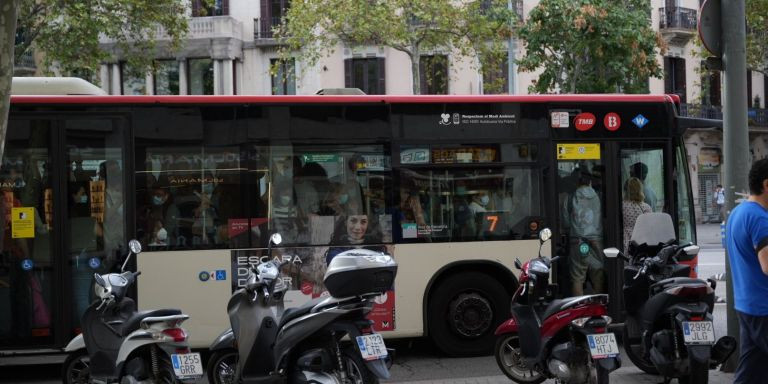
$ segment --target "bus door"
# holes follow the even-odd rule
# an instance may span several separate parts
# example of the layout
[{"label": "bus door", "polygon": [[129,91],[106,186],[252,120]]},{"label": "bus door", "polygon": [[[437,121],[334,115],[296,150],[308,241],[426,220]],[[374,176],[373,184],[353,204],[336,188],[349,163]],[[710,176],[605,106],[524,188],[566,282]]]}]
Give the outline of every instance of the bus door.
[{"label": "bus door", "polygon": [[613,240],[608,230],[606,199],[608,195],[606,177],[607,147],[603,144],[598,142],[556,143],[556,179],[557,205],[556,216],[559,252],[562,257],[558,263],[557,280],[561,294],[565,296],[574,296],[591,293],[607,292],[607,276],[603,260],[602,249]]},{"label": "bus door", "polygon": [[597,293],[607,293],[611,295],[609,307],[611,315],[620,318],[622,306],[623,262],[619,260],[606,260],[601,250],[610,247],[616,247],[623,250],[629,238],[635,218],[641,213],[666,211],[670,208],[667,197],[670,186],[665,183],[666,166],[664,142],[653,143],[585,142],[562,142],[556,144],[557,179],[555,184],[558,198],[557,227],[560,238],[558,247],[563,257],[557,269],[557,281],[563,296]]},{"label": "bus door", "polygon": [[53,185],[58,176],[51,172],[53,147],[56,120],[31,116],[18,115],[9,120],[0,176],[1,249],[0,258],[0,349],[40,349],[54,346],[58,316],[56,309],[61,297],[55,245],[57,227],[53,219],[54,200]]},{"label": "bus door", "polygon": [[65,177],[61,186],[64,204],[64,258],[68,261],[65,273],[69,284],[66,290],[66,300],[67,334],[71,336],[80,331],[80,317],[93,299],[93,273],[105,273],[118,270],[127,252],[126,229],[126,218],[128,195],[126,185],[130,180],[126,178],[125,143],[130,142],[126,137],[124,119],[106,116],[63,120],[64,125],[62,173]]}]

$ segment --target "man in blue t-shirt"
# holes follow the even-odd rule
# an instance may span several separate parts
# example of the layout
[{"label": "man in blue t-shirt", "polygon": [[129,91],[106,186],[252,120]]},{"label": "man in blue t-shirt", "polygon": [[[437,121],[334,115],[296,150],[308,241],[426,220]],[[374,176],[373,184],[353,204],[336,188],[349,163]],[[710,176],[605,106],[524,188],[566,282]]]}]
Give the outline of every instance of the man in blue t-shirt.
[{"label": "man in blue t-shirt", "polygon": [[738,314],[740,326],[740,357],[735,382],[740,384],[751,383],[764,383],[768,373],[768,309],[768,158],[755,162],[749,172],[749,181],[750,195],[748,199],[737,206],[728,217],[726,227],[726,246],[730,262],[734,292],[735,308]]}]

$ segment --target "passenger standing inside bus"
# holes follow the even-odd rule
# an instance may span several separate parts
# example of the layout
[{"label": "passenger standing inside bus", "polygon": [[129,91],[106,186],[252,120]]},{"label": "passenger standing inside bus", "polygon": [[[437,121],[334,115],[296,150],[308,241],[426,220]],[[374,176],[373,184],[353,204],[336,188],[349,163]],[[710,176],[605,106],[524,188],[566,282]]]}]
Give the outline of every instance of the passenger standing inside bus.
[{"label": "passenger standing inside bus", "polygon": [[577,169],[573,172],[578,176],[578,187],[568,198],[563,209],[563,220],[565,225],[569,230],[570,240],[569,265],[572,288],[572,295],[578,296],[583,294],[583,287],[588,277],[595,293],[603,292],[605,276],[602,254],[602,246],[601,203],[598,195],[591,185],[592,176],[588,171]]},{"label": "passenger standing inside bus", "polygon": [[625,255],[628,251],[628,246],[634,226],[638,217],[642,214],[652,212],[651,208],[648,204],[644,202],[643,186],[641,181],[638,178],[632,177],[627,180],[625,187],[625,198],[622,204],[623,220],[623,243]]},{"label": "passenger standing inside bus", "polygon": [[768,305],[768,241],[768,159],[763,159],[755,162],[749,172],[748,179],[750,194],[747,200],[737,205],[730,214],[726,226],[726,247],[733,276],[734,307],[738,315],[740,328],[740,356],[734,383],[741,384],[752,384],[765,383],[768,372]]},{"label": "passenger standing inside bus", "polygon": [[650,186],[646,182],[646,177],[648,173],[648,169],[647,165],[642,162],[638,162],[633,164],[630,168],[630,176],[638,178],[643,184],[643,193],[645,197],[645,202],[651,207],[652,211],[656,211],[657,207],[657,198],[656,194]]},{"label": "passenger standing inside bus", "polygon": [[145,212],[146,222],[145,228],[150,237],[148,242],[150,246],[163,246],[174,245],[176,240],[178,221],[180,216],[180,212],[168,190],[168,186],[161,182],[157,182],[152,188],[150,199],[150,203]]},{"label": "passenger standing inside bus", "polygon": [[296,204],[296,195],[291,184],[282,182],[276,183],[273,190],[272,213],[271,217],[274,231],[281,234],[286,244],[296,244],[299,240],[299,235],[298,218]]}]

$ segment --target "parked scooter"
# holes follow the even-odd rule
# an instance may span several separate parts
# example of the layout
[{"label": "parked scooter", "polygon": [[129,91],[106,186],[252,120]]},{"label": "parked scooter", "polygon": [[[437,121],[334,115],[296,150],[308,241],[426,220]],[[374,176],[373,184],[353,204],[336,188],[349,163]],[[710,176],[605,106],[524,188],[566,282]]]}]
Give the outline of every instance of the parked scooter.
[{"label": "parked scooter", "polygon": [[163,309],[137,312],[135,302],[125,294],[141,272],[124,271],[132,253],[140,254],[142,245],[135,239],[128,243],[130,251],[121,269],[121,273],[94,274],[94,289],[97,299],[85,311],[82,318],[82,333],[74,338],[65,348],[68,355],[63,365],[63,380],[65,384],[96,383],[100,384],[174,383],[181,381],[194,380],[203,375],[200,353],[190,353],[187,342],[187,333],[180,325],[190,317],[175,309]]},{"label": "parked scooter", "polygon": [[[372,322],[366,318],[373,306],[373,299],[391,289],[398,266],[389,255],[364,249],[354,249],[338,254],[330,263],[324,277],[324,283],[331,296],[314,299],[299,307],[283,310],[284,294],[287,288],[280,276],[280,268],[284,263],[272,259],[272,245],[279,245],[282,239],[278,233],[270,238],[268,257],[271,261],[259,264],[251,273],[244,288],[239,289],[232,295],[227,308],[232,328],[218,337],[209,348],[213,353],[208,362],[207,368],[209,383],[318,383],[323,384],[356,383],[377,383],[379,379],[389,379],[389,352],[386,348],[382,336],[372,330]],[[341,341],[347,335],[352,343]]]},{"label": "parked scooter", "polygon": [[554,378],[560,382],[577,384],[588,383],[609,384],[609,373],[621,366],[619,351],[614,334],[606,332],[611,320],[607,315],[608,295],[602,294],[573,297],[557,300],[553,299],[554,290],[548,281],[553,261],[557,260],[560,256],[550,259],[541,255],[541,247],[551,238],[551,229],[545,228],[539,233],[540,241],[539,256],[522,265],[518,259],[515,264],[520,271],[519,286],[512,299],[512,317],[497,328],[495,352],[496,361],[506,376],[518,383],[540,383],[549,378]]},{"label": "parked scooter", "polygon": [[677,244],[672,219],[667,213],[646,213],[638,217],[631,238],[627,257],[615,248],[605,249],[604,254],[610,258],[622,257],[630,263],[624,267],[624,283],[623,292],[627,316],[624,323],[623,336],[624,348],[631,361],[644,372],[663,375],[666,383],[676,377],[680,383],[707,384],[709,371],[725,361],[736,348],[736,339],[726,335],[715,342],[712,314],[716,282],[690,278],[690,267],[678,262],[692,260],[699,253],[699,246],[692,244]]}]

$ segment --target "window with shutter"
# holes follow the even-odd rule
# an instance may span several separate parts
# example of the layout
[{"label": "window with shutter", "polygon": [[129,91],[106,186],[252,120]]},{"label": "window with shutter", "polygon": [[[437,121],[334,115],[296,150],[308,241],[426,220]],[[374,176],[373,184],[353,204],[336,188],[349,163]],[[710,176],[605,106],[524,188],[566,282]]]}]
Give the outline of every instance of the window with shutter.
[{"label": "window with shutter", "polygon": [[385,94],[386,90],[385,69],[385,58],[354,58],[345,60],[345,87],[352,88],[358,88],[367,94]]}]

